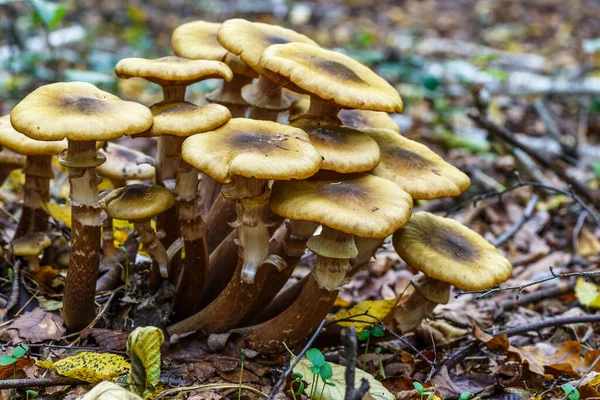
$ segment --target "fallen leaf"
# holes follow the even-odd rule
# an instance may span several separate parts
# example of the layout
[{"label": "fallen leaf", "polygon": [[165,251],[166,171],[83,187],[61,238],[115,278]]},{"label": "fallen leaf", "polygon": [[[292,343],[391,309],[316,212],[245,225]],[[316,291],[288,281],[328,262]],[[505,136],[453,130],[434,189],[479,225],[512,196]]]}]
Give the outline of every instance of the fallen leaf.
[{"label": "fallen leaf", "polygon": [[164,337],[162,331],[155,327],[141,327],[135,329],[129,336],[127,343],[127,354],[130,358],[132,362],[132,366],[129,380],[134,390],[144,398],[152,398],[156,392],[160,377],[161,359],[160,347],[164,342]]},{"label": "fallen leaf", "polygon": [[91,329],[87,329],[81,332],[80,335],[83,340],[90,336],[94,338],[99,347],[105,350],[112,350],[123,351],[126,349],[129,333],[97,328],[93,328]]},{"label": "fallen leaf", "polygon": [[124,388],[114,383],[105,381],[100,383],[97,385],[85,395],[79,398],[79,400],[141,400],[142,398],[136,394],[131,392]]},{"label": "fallen leaf", "polygon": [[21,357],[16,359],[16,362],[10,365],[0,366],[0,380],[9,379],[14,377],[17,372],[21,371],[25,368],[35,364],[35,359],[28,357]]},{"label": "fallen leaf", "polygon": [[62,318],[60,315],[45,311],[41,308],[37,308],[32,311],[24,314],[18,318],[6,327],[6,331],[16,330],[19,340],[13,338],[13,342],[27,341],[33,343],[38,343],[50,340],[59,340],[66,331]]},{"label": "fallen leaf", "polygon": [[61,271],[50,266],[43,266],[31,272],[31,275],[35,281],[43,287],[47,292],[54,293],[56,292],[56,288],[62,284],[64,284],[64,278],[60,275]]},{"label": "fallen leaf", "polygon": [[600,291],[597,285],[591,282],[587,282],[581,276],[577,281],[575,288],[575,293],[578,300],[581,305],[587,306],[593,308],[600,308]]},{"label": "fallen leaf", "polygon": [[[398,301],[398,298],[387,300],[369,300],[361,302],[356,305],[349,310],[338,314],[334,318],[335,321],[348,320],[355,317],[356,321],[350,321],[338,322],[339,325],[346,327],[350,327],[355,326],[357,334],[364,329],[370,328],[373,324],[377,324],[382,319],[386,317],[396,305]],[[369,321],[372,320],[372,323],[360,321]]]},{"label": "fallen leaf", "polygon": [[54,363],[50,360],[39,361],[35,364],[41,367],[55,371],[61,375],[82,380],[91,383],[98,383],[104,380],[113,380],[128,372],[130,368],[130,364],[121,356],[107,353],[83,352],[74,356],[65,358]]},{"label": "fallen leaf", "polygon": [[60,204],[47,202],[42,204],[42,205],[51,216],[55,219],[64,223],[67,227],[71,227],[71,206],[67,204]]}]

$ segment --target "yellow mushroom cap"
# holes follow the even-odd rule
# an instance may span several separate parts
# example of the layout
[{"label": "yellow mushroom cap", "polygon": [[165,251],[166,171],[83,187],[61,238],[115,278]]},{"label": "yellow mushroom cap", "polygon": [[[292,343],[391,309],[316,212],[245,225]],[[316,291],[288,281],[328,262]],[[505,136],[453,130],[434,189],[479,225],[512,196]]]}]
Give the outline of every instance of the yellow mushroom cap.
[{"label": "yellow mushroom cap", "polygon": [[239,55],[242,61],[259,73],[263,75],[269,75],[269,72],[263,69],[260,62],[262,54],[269,46],[277,44],[296,42],[304,43],[305,45],[315,47],[319,46],[314,41],[306,36],[289,29],[274,25],[249,21],[244,19],[231,19],[224,22],[218,32],[217,38],[223,47],[234,54]]},{"label": "yellow mushroom cap", "polygon": [[168,56],[157,59],[131,58],[126,58],[119,61],[115,67],[115,72],[119,78],[127,79],[133,77],[140,77],[162,86],[175,86],[179,85],[186,86],[207,79],[219,78],[229,82],[233,78],[233,74],[230,68],[223,62],[211,60],[192,60],[184,58],[172,56]]},{"label": "yellow mushroom cap", "polygon": [[512,271],[512,264],[499,253],[497,249],[478,234],[455,220],[437,216],[427,212],[420,212],[414,214],[408,223],[393,235],[393,244],[400,257],[406,261],[409,265],[421,271],[431,278],[449,283],[462,290],[482,290],[490,288],[505,281],[510,278]]},{"label": "yellow mushroom cap", "polygon": [[0,117],[0,144],[16,153],[28,156],[41,155],[57,155],[68,146],[67,140],[64,139],[59,141],[44,141],[32,139],[22,133],[19,132],[12,127],[9,114],[4,116]]},{"label": "yellow mushroom cap", "polygon": [[400,134],[400,130],[398,126],[392,119],[388,113],[380,111],[363,110],[353,109],[345,109],[338,112],[338,117],[341,121],[343,125],[357,129],[365,129],[369,128],[384,129],[388,129]]},{"label": "yellow mushroom cap", "polygon": [[107,143],[106,147],[98,151],[106,157],[106,162],[95,168],[101,176],[114,180],[151,179],[155,176],[155,168],[148,164],[137,164],[136,160],[147,155],[145,153],[120,145],[112,143]]},{"label": "yellow mushroom cap", "polygon": [[270,201],[271,209],[275,214],[294,220],[313,221],[345,233],[366,238],[385,238],[409,221],[413,205],[411,197],[396,185],[388,180],[366,174],[361,174],[341,180],[315,178],[307,180],[274,183]]},{"label": "yellow mushroom cap", "polygon": [[51,240],[47,235],[41,232],[35,232],[33,233],[28,233],[12,241],[10,245],[10,252],[16,256],[37,256],[42,253],[45,249],[51,245]]},{"label": "yellow mushroom cap", "polygon": [[452,165],[446,162],[426,146],[415,141],[410,140],[393,131],[384,129],[366,129],[362,131],[371,136],[378,143],[381,153],[381,163],[370,173],[393,181],[406,191],[415,199],[433,199],[443,197],[458,196],[470,187],[470,180],[468,176]]},{"label": "yellow mushroom cap", "polygon": [[308,135],[312,144],[323,157],[323,164],[321,169],[335,171],[341,173],[356,173],[369,171],[376,167],[379,162],[380,156],[379,146],[370,136],[357,130],[336,124],[308,118],[296,118],[290,125],[299,128],[305,131]]},{"label": "yellow mushroom cap", "polygon": [[170,208],[174,205],[174,197],[170,190],[162,186],[154,185],[136,184],[132,184],[125,187],[114,190],[103,199],[102,204],[108,215],[112,218],[131,221],[143,221],[163,212]]},{"label": "yellow mushroom cap", "polygon": [[123,100],[88,83],[76,82],[50,84],[38,88],[24,98],[12,111],[10,115],[10,122],[15,129],[33,139],[44,141],[59,141],[65,138],[77,141],[98,141],[115,139],[124,135],[132,135],[148,129],[152,124],[152,114],[148,108],[140,104]]},{"label": "yellow mushroom cap", "polygon": [[270,121],[261,121],[242,118],[234,118],[215,130],[192,136],[185,140],[182,147],[182,157],[188,163],[220,183],[229,183],[233,176],[271,180],[305,179],[316,173],[322,165],[322,158],[311,144],[307,134],[300,129]]},{"label": "yellow mushroom cap", "polygon": [[203,132],[215,129],[231,119],[231,112],[225,107],[218,104],[210,104],[200,107],[188,102],[162,102],[151,106],[151,110],[154,116],[154,122],[151,128],[146,132],[137,136],[157,136],[168,135],[184,137]]},{"label": "yellow mushroom cap", "polygon": [[171,43],[175,56],[196,60],[212,60],[221,61],[227,64],[235,74],[252,77],[256,77],[257,73],[242,61],[239,56],[232,54],[221,45],[217,39],[217,33],[221,26],[221,23],[208,22],[199,20],[183,24],[175,29],[172,34]]},{"label": "yellow mushroom cap", "polygon": [[284,78],[303,91],[333,102],[343,108],[359,109],[392,112],[402,112],[403,104],[400,96],[396,89],[366,66],[341,53],[301,43],[290,43],[269,46],[264,52],[261,59],[261,66],[265,69]]}]

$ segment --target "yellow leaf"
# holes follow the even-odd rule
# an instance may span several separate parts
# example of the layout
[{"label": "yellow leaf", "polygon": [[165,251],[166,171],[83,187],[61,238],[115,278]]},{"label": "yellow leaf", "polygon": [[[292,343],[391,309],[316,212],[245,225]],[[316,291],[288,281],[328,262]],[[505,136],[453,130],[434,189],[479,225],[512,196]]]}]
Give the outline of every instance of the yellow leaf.
[{"label": "yellow leaf", "polygon": [[98,186],[98,190],[100,191],[105,190],[109,190],[114,189],[114,186],[110,180],[111,179],[103,179],[101,183]]},{"label": "yellow leaf", "polygon": [[[364,301],[356,305],[349,310],[338,314],[334,318],[335,321],[346,320],[355,316],[356,321],[350,321],[338,322],[338,324],[347,327],[355,326],[355,328],[357,333],[366,328],[370,327],[375,323],[387,316],[396,305],[398,301],[398,298],[387,300]],[[373,321],[370,324],[369,321]]]},{"label": "yellow leaf", "polygon": [[49,203],[45,203],[43,206],[47,211],[53,218],[62,222],[69,227],[71,227],[71,209],[70,205],[65,204]]},{"label": "yellow leaf", "polygon": [[132,361],[132,366],[129,378],[133,390],[139,394],[145,399],[152,399],[157,391],[160,375],[161,359],[160,348],[164,341],[164,337],[162,331],[155,327],[141,327],[136,329],[128,336],[127,349],[127,354]]},{"label": "yellow leaf", "polygon": [[108,353],[83,352],[74,356],[63,359],[53,363],[51,360],[39,361],[35,365],[48,369],[56,371],[60,375],[78,379],[91,383],[98,383],[104,380],[113,380],[129,371],[130,365],[122,356]]},{"label": "yellow leaf", "polygon": [[597,285],[590,282],[586,282],[581,276],[577,282],[575,288],[575,293],[577,298],[581,304],[593,308],[600,308],[600,292]]}]

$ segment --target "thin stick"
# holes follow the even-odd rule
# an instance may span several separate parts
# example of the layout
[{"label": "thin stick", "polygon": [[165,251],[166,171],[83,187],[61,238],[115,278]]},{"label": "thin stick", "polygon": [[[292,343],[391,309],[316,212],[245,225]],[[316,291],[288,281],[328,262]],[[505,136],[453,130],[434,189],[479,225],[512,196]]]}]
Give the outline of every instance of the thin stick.
[{"label": "thin stick", "polygon": [[355,373],[357,353],[357,341],[355,327],[353,326],[347,330],[347,337],[344,354],[346,359],[345,378],[346,383],[345,400],[360,400],[368,391],[370,387],[368,382],[364,377],[361,381],[361,384],[359,388],[355,388]]},{"label": "thin stick", "polygon": [[164,398],[171,395],[192,391],[200,391],[220,389],[236,389],[240,387],[245,390],[247,390],[264,398],[268,396],[257,389],[247,385],[229,384],[207,384],[205,385],[199,385],[184,387],[174,388],[163,391],[154,398],[157,400]]},{"label": "thin stick", "polygon": [[521,218],[508,230],[496,238],[497,239],[491,243],[497,247],[502,245],[516,234],[532,216],[534,212],[539,199],[538,195],[534,194],[529,201]]},{"label": "thin stick", "polygon": [[37,387],[64,386],[62,385],[86,385],[90,383],[83,381],[78,379],[59,376],[49,378],[43,378],[21,379],[14,379],[0,380],[0,389],[26,388]]}]

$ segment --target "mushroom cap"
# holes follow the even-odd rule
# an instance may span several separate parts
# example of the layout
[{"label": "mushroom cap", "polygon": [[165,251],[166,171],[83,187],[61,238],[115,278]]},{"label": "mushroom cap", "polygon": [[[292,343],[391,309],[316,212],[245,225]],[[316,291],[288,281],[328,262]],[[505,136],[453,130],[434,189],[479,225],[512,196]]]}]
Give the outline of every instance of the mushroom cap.
[{"label": "mushroom cap", "polygon": [[222,125],[231,119],[231,112],[225,107],[218,104],[209,104],[204,106],[200,106],[187,102],[162,102],[154,105],[150,108],[154,116],[154,122],[148,131],[138,136],[155,136],[170,135],[174,136],[187,137],[194,134],[212,130]]},{"label": "mushroom cap", "polygon": [[352,173],[365,172],[373,169],[378,165],[380,157],[379,145],[368,135],[357,130],[321,120],[316,120],[309,118],[296,118],[290,125],[299,128],[305,131],[308,135],[312,144],[323,157],[323,164],[321,169],[335,171],[341,173]]},{"label": "mushroom cap", "polygon": [[25,97],[20,103],[15,106],[10,115],[11,124],[18,131],[23,133],[32,139],[44,141],[59,141],[65,138],[76,141],[98,141],[115,139],[124,135],[132,135],[148,129],[152,124],[152,114],[148,108],[138,103],[125,101],[88,83],[78,82],[48,84],[38,88]]},{"label": "mushroom cap", "polygon": [[12,241],[10,245],[10,252],[16,256],[37,256],[42,253],[45,249],[51,245],[51,240],[47,235],[41,232],[35,232],[33,233],[28,233]]},{"label": "mushroom cap", "polygon": [[393,235],[393,244],[400,257],[413,267],[418,269],[431,278],[449,283],[462,290],[482,290],[490,288],[509,279],[512,272],[512,266],[509,260],[502,256],[495,247],[478,234],[455,220],[437,216],[427,212],[419,212],[414,214],[408,223]]},{"label": "mushroom cap", "polygon": [[305,179],[316,173],[322,165],[322,157],[311,144],[307,134],[298,128],[269,121],[263,121],[241,118],[234,118],[215,130],[192,136],[186,139],[182,146],[182,157],[188,163],[220,183],[229,183],[233,176],[271,180]]},{"label": "mushroom cap", "polygon": [[163,212],[170,208],[174,205],[174,195],[167,188],[157,185],[133,184],[111,191],[102,201],[103,207],[111,218],[132,221],[143,221]]},{"label": "mushroom cap", "polygon": [[229,82],[233,78],[233,74],[230,68],[223,62],[211,60],[192,60],[184,58],[172,56],[169,56],[156,59],[132,58],[126,58],[119,61],[116,65],[114,70],[119,78],[126,79],[133,77],[140,77],[162,86],[175,86],[179,85],[186,86],[203,80],[216,78],[223,79]]},{"label": "mushroom cap", "polygon": [[9,167],[13,169],[22,168],[25,164],[25,157],[6,148],[2,148],[0,151],[0,164],[4,169]]},{"label": "mushroom cap", "polygon": [[243,62],[260,74],[270,76],[269,71],[265,71],[262,67],[260,62],[263,52],[271,45],[294,42],[299,42],[309,46],[318,47],[317,43],[308,37],[289,29],[274,25],[256,22],[251,22],[246,19],[231,19],[224,22],[218,32],[217,39],[224,48],[240,57]]},{"label": "mushroom cap", "polygon": [[338,112],[338,117],[341,121],[343,125],[357,129],[365,129],[369,128],[382,129],[388,129],[400,134],[400,130],[398,126],[393,120],[388,113],[380,111],[363,110],[353,109],[345,109]]},{"label": "mushroom cap", "polygon": [[108,142],[104,148],[98,151],[105,156],[107,161],[95,168],[100,175],[110,179],[118,180],[147,179],[152,179],[155,174],[155,168],[148,164],[137,164],[136,160],[147,155],[145,153],[120,145]]},{"label": "mushroom cap", "polygon": [[59,141],[44,141],[32,139],[13,128],[10,121],[10,115],[6,115],[1,117],[0,118],[0,145],[9,149],[16,153],[27,156],[44,155],[57,155],[68,146],[68,142],[64,139]]},{"label": "mushroom cap", "polygon": [[413,205],[411,197],[396,185],[387,180],[367,174],[359,174],[337,179],[325,179],[315,178],[307,180],[274,183],[270,200],[271,209],[275,214],[294,220],[313,221],[345,233],[366,238],[385,238],[409,221]]},{"label": "mushroom cap", "polygon": [[426,146],[406,138],[393,131],[385,129],[364,129],[363,131],[376,141],[381,151],[381,163],[370,173],[393,181],[406,191],[415,199],[433,199],[443,197],[458,196],[470,187],[470,180],[468,176],[452,165],[448,163]]},{"label": "mushroom cap", "polygon": [[221,61],[227,64],[235,74],[252,77],[256,77],[257,73],[242,61],[239,56],[232,54],[221,45],[217,39],[217,33],[221,26],[221,23],[217,23],[198,20],[183,24],[176,28],[173,32],[171,40],[172,49],[176,56],[195,60],[212,60]]},{"label": "mushroom cap", "polygon": [[260,65],[265,69],[291,82],[294,86],[302,91],[330,101],[343,108],[359,109],[392,112],[402,112],[403,106],[402,100],[397,90],[367,67],[355,60],[341,53],[301,43],[274,44],[263,51]]}]

